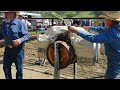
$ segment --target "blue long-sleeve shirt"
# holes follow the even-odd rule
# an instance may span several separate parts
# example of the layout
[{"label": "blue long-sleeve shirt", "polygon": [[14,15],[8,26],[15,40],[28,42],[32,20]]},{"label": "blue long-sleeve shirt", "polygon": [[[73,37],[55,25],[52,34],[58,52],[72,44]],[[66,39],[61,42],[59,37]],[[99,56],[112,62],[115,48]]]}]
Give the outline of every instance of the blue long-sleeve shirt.
[{"label": "blue long-sleeve shirt", "polygon": [[87,40],[93,43],[104,43],[105,47],[105,53],[108,58],[112,59],[116,59],[120,60],[120,30],[119,32],[120,25],[118,24],[117,24],[112,27],[108,29],[109,28],[103,27],[99,27],[101,26],[96,27],[92,26],[89,27],[89,30],[92,30],[97,32],[100,34],[93,34],[86,31],[79,30],[78,35]]},{"label": "blue long-sleeve shirt", "polygon": [[3,39],[4,37],[6,47],[7,45],[11,45],[12,44],[12,40],[14,40],[20,38],[21,40],[21,44],[18,46],[22,46],[23,48],[23,46],[25,42],[25,41],[29,39],[29,34],[28,29],[27,31],[25,25],[20,19],[19,21],[16,17],[10,24],[8,24],[10,26],[9,28],[5,27],[7,26],[7,24],[5,21],[3,21],[2,28],[0,31],[0,39]]}]

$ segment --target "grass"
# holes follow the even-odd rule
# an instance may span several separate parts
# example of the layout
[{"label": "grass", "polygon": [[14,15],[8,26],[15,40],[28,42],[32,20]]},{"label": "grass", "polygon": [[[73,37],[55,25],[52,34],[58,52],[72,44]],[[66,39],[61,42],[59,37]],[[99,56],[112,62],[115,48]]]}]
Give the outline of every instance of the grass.
[{"label": "grass", "polygon": [[29,33],[30,35],[41,34],[46,32],[46,30],[44,31],[36,31],[38,32],[34,31],[30,31]]},{"label": "grass", "polygon": [[35,41],[36,40],[29,40],[26,42],[31,43]]},{"label": "grass", "polygon": [[[39,32],[38,31],[36,32],[36,31],[31,31],[29,32],[30,35],[36,35],[36,34],[40,34],[43,33],[44,31],[40,31]],[[37,39],[34,39],[34,40],[29,40],[27,41],[28,43],[32,43],[33,41]],[[46,31],[46,30],[45,30]]]},{"label": "grass", "polygon": [[30,31],[29,34],[32,35],[38,34],[35,32],[37,31]]}]

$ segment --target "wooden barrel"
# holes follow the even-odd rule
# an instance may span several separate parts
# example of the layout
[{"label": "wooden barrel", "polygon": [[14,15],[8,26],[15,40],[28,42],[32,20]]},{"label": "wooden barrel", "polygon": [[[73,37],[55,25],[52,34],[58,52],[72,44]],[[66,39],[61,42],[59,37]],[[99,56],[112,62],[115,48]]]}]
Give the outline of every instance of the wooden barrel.
[{"label": "wooden barrel", "polygon": [[[60,67],[58,68],[63,69],[67,67],[67,66],[73,63],[75,59],[74,60],[75,56],[75,53],[72,45],[68,43],[63,41],[59,41],[58,45],[59,43],[59,49],[58,47],[59,51],[59,55],[60,65],[59,64]],[[47,58],[50,64],[54,67],[54,43],[52,43],[48,46],[47,51]]]}]

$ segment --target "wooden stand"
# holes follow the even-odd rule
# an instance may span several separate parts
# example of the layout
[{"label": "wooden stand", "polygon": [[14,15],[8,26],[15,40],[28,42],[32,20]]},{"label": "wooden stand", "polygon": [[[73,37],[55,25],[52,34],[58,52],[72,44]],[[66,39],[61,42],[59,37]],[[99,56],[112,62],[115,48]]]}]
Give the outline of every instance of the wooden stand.
[{"label": "wooden stand", "polygon": [[[60,79],[60,70],[59,65],[60,67],[59,56],[59,43],[55,42],[54,45],[54,79]],[[73,73],[74,77],[72,78],[75,79],[76,77],[76,63],[74,61],[73,66],[73,71],[74,69]]]}]

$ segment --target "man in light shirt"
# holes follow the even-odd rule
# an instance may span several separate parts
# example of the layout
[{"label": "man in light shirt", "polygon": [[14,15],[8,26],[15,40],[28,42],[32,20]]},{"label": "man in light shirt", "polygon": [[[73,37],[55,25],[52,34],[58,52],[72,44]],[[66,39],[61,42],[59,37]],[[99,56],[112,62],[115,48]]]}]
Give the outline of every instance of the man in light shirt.
[{"label": "man in light shirt", "polygon": [[23,21],[25,25],[27,30],[28,30],[28,27],[32,25],[31,24],[28,20],[22,19],[27,17],[28,16],[23,16],[23,13],[21,12],[19,13],[18,14],[18,19],[19,19]]}]

